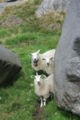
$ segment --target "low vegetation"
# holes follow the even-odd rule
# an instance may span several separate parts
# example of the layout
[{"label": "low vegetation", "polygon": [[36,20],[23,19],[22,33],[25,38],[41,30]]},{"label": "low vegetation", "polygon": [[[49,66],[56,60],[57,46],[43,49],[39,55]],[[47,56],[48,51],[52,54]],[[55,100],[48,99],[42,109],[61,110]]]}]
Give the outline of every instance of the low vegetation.
[{"label": "low vegetation", "polygon": [[4,2],[6,0],[0,0],[0,3]]},{"label": "low vegetation", "polygon": [[[35,14],[35,10],[37,9],[39,2],[38,4],[38,0],[34,0],[36,1],[33,3],[27,3],[22,5],[22,6],[6,8],[3,14],[1,15],[0,16],[0,44],[2,44],[14,52],[18,55],[21,61],[22,65],[22,70],[21,74],[19,78],[13,85],[0,88],[0,120],[78,120],[80,119],[76,116],[66,112],[62,110],[59,110],[56,105],[55,100],[50,101],[46,107],[40,110],[38,106],[37,99],[37,98],[34,93],[34,88],[33,81],[34,77],[32,68],[31,67],[31,58],[30,53],[35,51],[39,49],[41,49],[41,52],[45,52],[47,50],[54,48],[56,48],[61,32],[61,28],[63,21],[64,17],[64,13],[58,14],[52,13],[48,14],[41,18],[40,19],[36,18]],[[20,24],[16,24],[16,20],[13,24],[13,27],[11,23],[12,21],[7,22],[6,24],[3,24],[8,20],[10,20],[11,16],[17,16],[15,17],[21,19],[22,22]],[[7,23],[10,25],[8,26],[6,25]]]}]

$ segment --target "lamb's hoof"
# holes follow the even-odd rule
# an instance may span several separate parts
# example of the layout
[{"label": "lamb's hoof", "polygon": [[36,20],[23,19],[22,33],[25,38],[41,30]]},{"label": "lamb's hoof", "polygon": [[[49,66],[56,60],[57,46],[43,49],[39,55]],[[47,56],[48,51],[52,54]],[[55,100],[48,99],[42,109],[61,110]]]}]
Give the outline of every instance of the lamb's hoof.
[{"label": "lamb's hoof", "polygon": [[45,102],[44,105],[45,106],[46,106]]},{"label": "lamb's hoof", "polygon": [[40,107],[41,109],[43,106],[43,104],[41,104]]}]

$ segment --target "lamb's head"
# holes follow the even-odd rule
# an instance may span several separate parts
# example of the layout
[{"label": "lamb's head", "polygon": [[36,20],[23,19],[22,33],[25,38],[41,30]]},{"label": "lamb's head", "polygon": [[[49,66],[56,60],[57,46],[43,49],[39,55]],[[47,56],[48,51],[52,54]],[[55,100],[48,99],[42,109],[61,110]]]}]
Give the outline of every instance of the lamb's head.
[{"label": "lamb's head", "polygon": [[54,60],[54,58],[52,57],[43,57],[43,61],[44,59],[46,64],[48,66],[50,66]]},{"label": "lamb's head", "polygon": [[41,86],[44,84],[44,79],[48,78],[44,75],[38,75],[38,73],[36,73],[35,78],[34,80],[36,85]]},{"label": "lamb's head", "polygon": [[36,66],[38,65],[39,57],[40,50],[36,51],[38,52],[32,53],[32,61],[35,67]]},{"label": "lamb's head", "polygon": [[39,74],[35,75],[35,79],[33,80],[35,80],[35,84],[40,86],[42,82],[42,80],[41,75],[37,75]]}]

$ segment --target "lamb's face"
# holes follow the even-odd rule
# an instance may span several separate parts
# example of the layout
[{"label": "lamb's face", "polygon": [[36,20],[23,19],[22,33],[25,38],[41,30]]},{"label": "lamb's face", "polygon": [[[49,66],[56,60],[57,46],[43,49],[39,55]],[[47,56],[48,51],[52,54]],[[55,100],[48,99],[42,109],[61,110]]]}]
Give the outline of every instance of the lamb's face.
[{"label": "lamb's face", "polygon": [[40,50],[36,51],[38,52],[32,53],[32,60],[34,64],[34,66],[38,66],[39,56]]},{"label": "lamb's face", "polygon": [[35,77],[35,81],[36,85],[40,85],[41,83],[41,75],[36,75]]},{"label": "lamb's face", "polygon": [[47,66],[50,66],[51,65],[53,61],[53,57],[50,58],[46,57],[42,59],[45,60]]}]

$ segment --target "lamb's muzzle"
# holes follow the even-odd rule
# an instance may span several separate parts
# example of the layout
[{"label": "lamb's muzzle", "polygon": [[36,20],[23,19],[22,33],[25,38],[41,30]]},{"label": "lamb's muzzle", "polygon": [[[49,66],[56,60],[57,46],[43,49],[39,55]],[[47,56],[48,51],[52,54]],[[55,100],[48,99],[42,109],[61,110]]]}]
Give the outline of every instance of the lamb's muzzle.
[{"label": "lamb's muzzle", "polygon": [[39,65],[38,64],[39,59],[34,59],[33,62],[35,67]]}]

